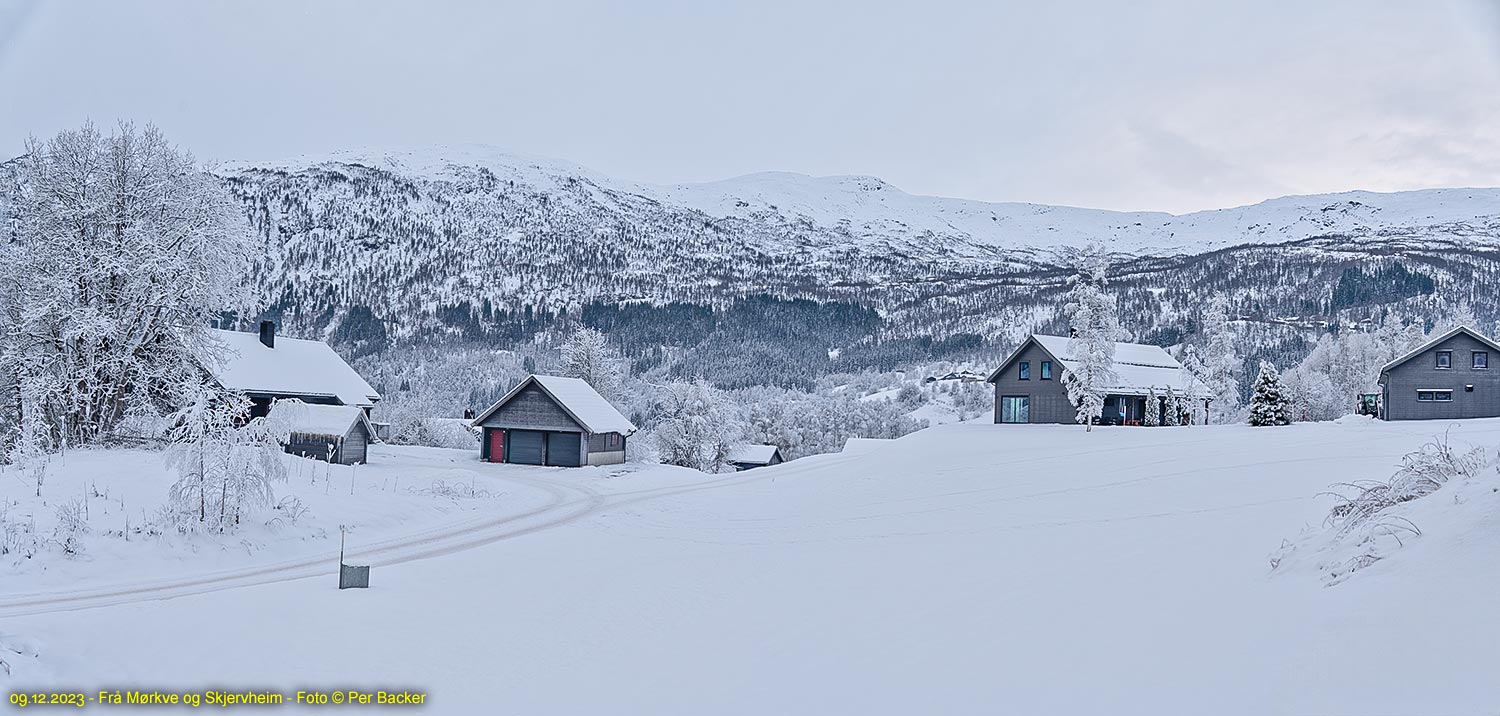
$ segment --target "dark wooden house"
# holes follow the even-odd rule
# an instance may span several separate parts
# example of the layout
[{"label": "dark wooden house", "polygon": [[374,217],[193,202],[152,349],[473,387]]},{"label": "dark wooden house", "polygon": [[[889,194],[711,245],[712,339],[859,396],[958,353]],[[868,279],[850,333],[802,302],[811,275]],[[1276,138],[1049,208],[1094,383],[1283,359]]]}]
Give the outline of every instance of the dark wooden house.
[{"label": "dark wooden house", "polygon": [[624,462],[627,439],[637,428],[585,381],[558,376],[532,375],[522,381],[497,402],[479,414],[471,424],[483,430],[480,449],[481,459],[491,462],[561,466],[606,465]]},{"label": "dark wooden house", "polygon": [[212,354],[199,359],[205,370],[223,388],[244,394],[252,400],[251,417],[265,416],[274,400],[295,399],[308,404],[359,406],[367,413],[380,398],[379,393],[327,344],[322,341],[277,337],[274,323],[262,320],[258,334],[214,329],[208,332],[218,345]]},{"label": "dark wooden house", "polygon": [[1472,329],[1460,326],[1444,333],[1382,367],[1379,379],[1380,391],[1379,417],[1388,420],[1453,419],[1467,418],[1500,417],[1500,373],[1490,367],[1491,361],[1500,356],[1500,345]]},{"label": "dark wooden house", "polygon": [[[1075,423],[1077,414],[1061,378],[1074,364],[1070,337],[1032,334],[986,379],[995,385],[994,423]],[[1211,396],[1201,385],[1195,383],[1179,362],[1159,346],[1130,343],[1116,343],[1113,369],[1117,378],[1111,385],[1102,387],[1105,394],[1100,424],[1138,425],[1144,423],[1146,410],[1156,410],[1159,418],[1164,410],[1163,400],[1169,387],[1175,395],[1202,402],[1206,411]],[[1154,393],[1158,399],[1156,405],[1147,405],[1147,397]]]}]

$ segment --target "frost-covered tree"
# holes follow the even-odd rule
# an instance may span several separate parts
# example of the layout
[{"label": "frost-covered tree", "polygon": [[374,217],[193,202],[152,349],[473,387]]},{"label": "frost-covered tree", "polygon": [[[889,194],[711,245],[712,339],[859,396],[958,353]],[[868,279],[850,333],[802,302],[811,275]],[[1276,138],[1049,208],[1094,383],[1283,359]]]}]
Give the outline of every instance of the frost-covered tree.
[{"label": "frost-covered tree", "polygon": [[1161,419],[1161,425],[1166,426],[1176,426],[1179,424],[1180,412],[1180,400],[1170,385],[1168,385],[1163,396],[1163,407]]},{"label": "frost-covered tree", "polygon": [[1142,422],[1143,426],[1153,427],[1161,425],[1161,413],[1160,408],[1161,402],[1153,387],[1149,387],[1145,402],[1145,412]]},{"label": "frost-covered tree", "polygon": [[1273,364],[1267,361],[1261,361],[1258,376],[1254,384],[1249,413],[1249,424],[1255,426],[1273,426],[1290,424],[1291,418],[1289,414],[1290,402],[1283,389],[1279,374]]},{"label": "frost-covered tree", "polygon": [[1193,376],[1203,384],[1212,397],[1215,415],[1219,416],[1219,422],[1225,422],[1237,412],[1240,404],[1238,381],[1240,361],[1234,346],[1234,333],[1230,325],[1229,303],[1225,295],[1217,294],[1210,301],[1204,312],[1200,325],[1201,349],[1190,345],[1187,350],[1191,363],[1184,359],[1184,364]]},{"label": "frost-covered tree", "polygon": [[560,372],[563,376],[577,378],[585,381],[608,400],[616,399],[622,378],[619,359],[609,345],[606,336],[597,330],[585,327],[574,332],[561,346],[561,359]]},{"label": "frost-covered tree", "polygon": [[742,438],[743,428],[731,404],[724,395],[701,378],[689,383],[671,383],[662,387],[653,410],[652,430],[659,460],[664,463],[718,473],[726,466],[732,451]]},{"label": "frost-covered tree", "polygon": [[179,405],[179,393],[199,377],[194,355],[206,357],[212,348],[205,332],[211,318],[246,305],[249,261],[255,250],[243,214],[216,179],[200,170],[190,155],[170,145],[156,129],[123,125],[108,137],[91,126],[63,132],[45,143],[32,140],[20,162],[12,209],[13,239],[0,248],[0,314],[7,328],[0,344],[0,372],[13,388],[42,380],[48,387],[29,409],[38,411],[58,447],[94,441],[120,421],[131,404]]},{"label": "frost-covered tree", "polygon": [[244,516],[256,509],[270,505],[273,499],[272,483],[286,480],[287,469],[282,448],[290,436],[283,417],[289,412],[272,411],[272,416],[247,420],[250,404],[243,396],[228,394],[203,384],[190,389],[188,402],[171,416],[173,424],[172,443],[166,454],[166,465],[178,473],[178,479],[169,489],[169,511],[182,529],[226,531],[236,526]]},{"label": "frost-covered tree", "polygon": [[1074,366],[1063,373],[1062,380],[1071,401],[1077,409],[1076,420],[1091,431],[1092,422],[1102,414],[1105,389],[1118,380],[1113,368],[1115,345],[1124,335],[1118,323],[1116,299],[1104,291],[1106,264],[1102,250],[1094,246],[1085,256],[1081,272],[1072,279],[1073,283],[1065,309],[1072,333],[1070,348]]},{"label": "frost-covered tree", "polygon": [[1385,324],[1373,331],[1344,330],[1322,336],[1307,357],[1282,376],[1283,389],[1291,401],[1290,416],[1298,420],[1330,420],[1352,412],[1358,395],[1379,392],[1378,378],[1384,365],[1420,345],[1426,339],[1418,322],[1405,323],[1389,317]]}]

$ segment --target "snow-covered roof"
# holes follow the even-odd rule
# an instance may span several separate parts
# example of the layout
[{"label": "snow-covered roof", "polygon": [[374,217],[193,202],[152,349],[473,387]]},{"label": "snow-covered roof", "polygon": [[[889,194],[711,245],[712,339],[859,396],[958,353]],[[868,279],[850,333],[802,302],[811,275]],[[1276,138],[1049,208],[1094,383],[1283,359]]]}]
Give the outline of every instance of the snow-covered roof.
[{"label": "snow-covered roof", "polygon": [[[1174,393],[1197,397],[1210,397],[1209,392],[1186,371],[1179,362],[1159,346],[1132,343],[1116,342],[1113,370],[1117,377],[1113,385],[1099,387],[1107,393],[1127,395],[1145,395],[1152,390],[1159,394],[1170,387]],[[1068,337],[1039,334],[1034,334],[1022,344],[986,379],[991,382],[1012,363],[1029,342],[1034,341],[1061,363],[1062,370],[1072,370],[1076,364],[1072,348],[1072,339]]]},{"label": "snow-covered roof", "polygon": [[849,437],[842,448],[841,452],[845,454],[865,454],[876,450],[893,443],[895,439],[864,438],[856,437]]},{"label": "snow-covered roof", "polygon": [[332,397],[347,405],[370,406],[380,399],[380,395],[345,361],[324,342],[276,336],[273,349],[262,345],[257,333],[209,329],[209,335],[223,345],[222,360],[206,359],[201,362],[223,388],[246,393],[264,393],[277,396]]},{"label": "snow-covered roof", "polygon": [[364,423],[366,429],[372,436],[375,432],[363,409],[359,406],[307,404],[296,400],[276,400],[273,405],[268,417],[286,424],[290,432],[299,434],[338,437],[346,436],[356,424]]},{"label": "snow-covered roof", "polygon": [[770,464],[779,451],[778,447],[774,445],[744,445],[732,451],[729,457],[729,462],[765,465]]},{"label": "snow-covered roof", "polygon": [[479,414],[470,424],[478,426],[493,413],[531,384],[536,384],[556,402],[571,417],[589,432],[596,433],[617,432],[626,435],[634,433],[637,428],[591,386],[581,379],[546,375],[532,375],[522,381],[498,401]]},{"label": "snow-covered roof", "polygon": [[1500,345],[1494,341],[1467,326],[1458,326],[1424,343],[1418,347],[1382,366],[1381,374],[1416,357],[1458,334],[1464,333],[1497,351],[1500,352]]}]

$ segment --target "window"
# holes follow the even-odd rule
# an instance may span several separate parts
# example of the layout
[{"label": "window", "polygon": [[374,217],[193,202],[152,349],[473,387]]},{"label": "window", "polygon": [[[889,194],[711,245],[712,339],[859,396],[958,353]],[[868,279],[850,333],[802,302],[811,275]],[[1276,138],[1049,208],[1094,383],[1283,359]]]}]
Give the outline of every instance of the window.
[{"label": "window", "polygon": [[1019,363],[1019,380],[1030,380],[1030,366],[1029,361],[1023,361]]},{"label": "window", "polygon": [[1436,368],[1441,369],[1448,369],[1452,367],[1452,351],[1438,351],[1436,354]]},{"label": "window", "polygon": [[1049,361],[1042,361],[1040,364],[1040,376],[1041,380],[1052,380],[1052,363]]},{"label": "window", "polygon": [[1420,402],[1430,402],[1434,400],[1434,391],[1418,391],[1417,396],[1417,400]]},{"label": "window", "polygon": [[1001,400],[1001,410],[1000,423],[1029,423],[1029,396],[1004,396]]},{"label": "window", "polygon": [[1488,353],[1485,351],[1474,351],[1472,354],[1472,368],[1477,369],[1488,369]]},{"label": "window", "polygon": [[1420,402],[1452,402],[1452,390],[1418,390],[1416,399]]}]

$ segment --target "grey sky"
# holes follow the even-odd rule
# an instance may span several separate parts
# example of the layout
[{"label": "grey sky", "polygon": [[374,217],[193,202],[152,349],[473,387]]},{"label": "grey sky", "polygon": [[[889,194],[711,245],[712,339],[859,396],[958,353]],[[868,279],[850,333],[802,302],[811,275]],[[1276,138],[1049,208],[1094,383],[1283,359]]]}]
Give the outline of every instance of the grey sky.
[{"label": "grey sky", "polygon": [[1500,14],[1491,0],[1275,2],[1119,1],[1057,2],[696,2],[687,0],[476,2],[32,2],[0,0],[0,154],[17,154],[27,134],[45,135],[85,121],[149,120],[203,158],[269,158],[367,145],[477,142],[570,160],[616,176],[655,182],[703,181],[763,170],[877,175],[912,193],[1127,209],[1193,210],[1247,203],[1288,193],[1500,184]]}]

